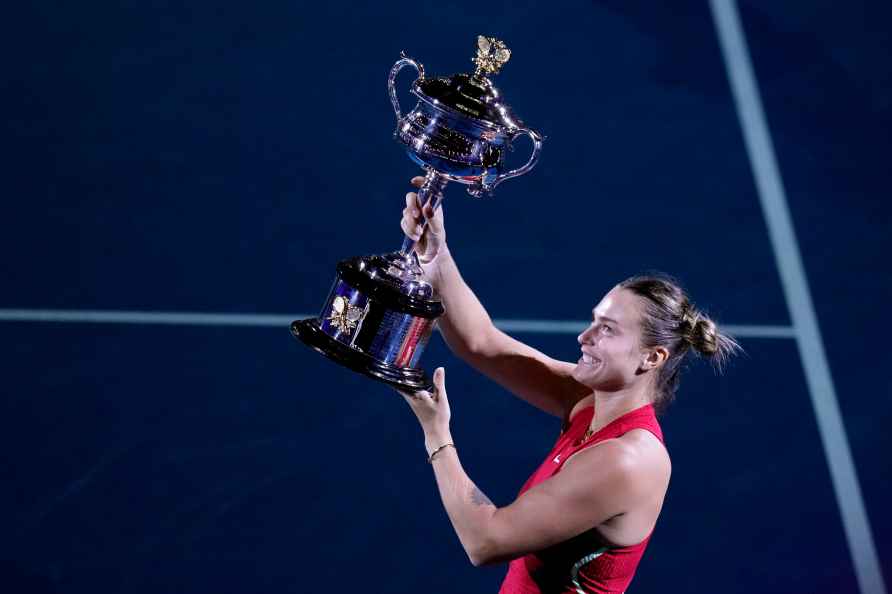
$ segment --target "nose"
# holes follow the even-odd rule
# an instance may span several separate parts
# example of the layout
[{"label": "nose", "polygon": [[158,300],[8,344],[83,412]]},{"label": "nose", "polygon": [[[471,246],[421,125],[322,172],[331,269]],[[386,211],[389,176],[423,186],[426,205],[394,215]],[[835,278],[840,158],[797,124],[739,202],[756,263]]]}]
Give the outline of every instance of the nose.
[{"label": "nose", "polygon": [[593,324],[589,324],[577,337],[577,342],[581,345],[588,343],[590,344],[592,340],[593,330]]}]

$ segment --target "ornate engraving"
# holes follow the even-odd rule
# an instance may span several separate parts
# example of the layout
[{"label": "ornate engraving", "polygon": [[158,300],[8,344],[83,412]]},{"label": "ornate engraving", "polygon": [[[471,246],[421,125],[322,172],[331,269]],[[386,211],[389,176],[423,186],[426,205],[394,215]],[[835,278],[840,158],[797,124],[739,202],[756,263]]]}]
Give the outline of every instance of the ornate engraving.
[{"label": "ornate engraving", "polygon": [[[475,163],[479,161],[475,154],[475,142],[473,138],[438,123],[432,125],[429,117],[421,113],[417,113],[412,117],[407,117],[399,132],[400,138],[420,153],[432,155],[464,163]],[[417,141],[423,138],[423,142]]]}]

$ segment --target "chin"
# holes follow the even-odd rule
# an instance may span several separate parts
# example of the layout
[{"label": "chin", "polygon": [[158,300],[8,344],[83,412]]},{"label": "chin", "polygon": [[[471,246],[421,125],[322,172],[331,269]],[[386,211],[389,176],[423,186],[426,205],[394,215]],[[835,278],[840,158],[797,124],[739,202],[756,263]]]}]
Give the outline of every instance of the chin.
[{"label": "chin", "polygon": [[593,389],[596,387],[597,381],[596,376],[599,370],[592,370],[581,364],[578,364],[573,370],[571,374],[572,378],[581,384]]}]

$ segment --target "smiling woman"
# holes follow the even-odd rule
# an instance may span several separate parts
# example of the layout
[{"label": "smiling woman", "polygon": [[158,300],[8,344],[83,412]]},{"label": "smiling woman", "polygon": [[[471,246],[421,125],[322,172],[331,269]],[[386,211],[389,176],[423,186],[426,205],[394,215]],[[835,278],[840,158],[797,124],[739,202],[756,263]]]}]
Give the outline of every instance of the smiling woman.
[{"label": "smiling woman", "polygon": [[643,306],[641,318],[641,346],[648,349],[662,346],[668,350],[669,358],[659,370],[656,382],[656,398],[654,405],[661,412],[674,398],[679,382],[680,364],[691,349],[710,360],[717,371],[721,372],[730,357],[740,351],[741,347],[732,337],[719,331],[716,323],[693,305],[677,280],[664,276],[634,276],[622,282],[617,286],[636,295]]},{"label": "smiling woman", "polygon": [[634,375],[639,371],[637,358],[639,349],[650,349],[650,363],[660,362],[651,377],[644,378],[649,382],[648,391],[652,393],[652,405],[661,413],[673,399],[679,383],[681,364],[690,350],[710,359],[717,370],[721,371],[729,357],[740,350],[739,344],[731,337],[720,332],[714,322],[694,306],[678,281],[666,275],[633,276],[621,282],[602,299],[592,312],[592,322],[578,337],[582,354],[572,376],[580,383],[594,389],[615,390],[635,383]]},{"label": "smiling woman", "polygon": [[[401,227],[414,242],[427,279],[440,295],[446,311],[438,322],[449,347],[468,363],[526,401],[562,419],[562,431],[556,443],[510,505],[496,507],[469,478],[462,467],[450,431],[451,415],[442,367],[434,375],[434,392],[403,393],[423,428],[428,459],[433,466],[442,501],[462,545],[474,565],[511,561],[500,594],[569,593],[620,593],[628,589],[660,514],[671,474],[671,463],[655,413],[669,403],[677,389],[682,360],[692,350],[711,358],[719,369],[740,346],[730,337],[718,331],[715,323],[694,307],[677,281],[662,275],[632,277],[618,284],[602,298],[592,312],[592,321],[577,338],[582,354],[576,363],[558,361],[498,330],[459,272],[446,245],[442,211],[418,203],[417,194],[408,193]],[[430,225],[421,230],[422,210]],[[417,187],[424,179],[419,177],[411,181]]]}]

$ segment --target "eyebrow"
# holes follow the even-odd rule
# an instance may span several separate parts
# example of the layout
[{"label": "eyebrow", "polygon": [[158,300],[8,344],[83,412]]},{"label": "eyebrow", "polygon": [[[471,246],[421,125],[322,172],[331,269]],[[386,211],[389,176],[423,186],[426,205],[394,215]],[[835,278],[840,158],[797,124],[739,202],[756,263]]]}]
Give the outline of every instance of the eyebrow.
[{"label": "eyebrow", "polygon": [[[620,326],[619,322],[611,318],[605,316],[601,316],[601,320],[613,323]],[[592,310],[592,320],[594,320],[596,316],[594,310]]]}]

